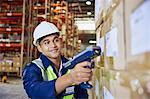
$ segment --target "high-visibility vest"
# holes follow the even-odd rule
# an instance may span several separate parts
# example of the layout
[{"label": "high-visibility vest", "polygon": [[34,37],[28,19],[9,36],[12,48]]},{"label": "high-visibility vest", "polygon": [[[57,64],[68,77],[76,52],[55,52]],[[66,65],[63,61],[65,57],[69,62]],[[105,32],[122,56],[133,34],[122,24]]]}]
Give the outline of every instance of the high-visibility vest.
[{"label": "high-visibility vest", "polygon": [[[41,70],[42,76],[44,81],[49,81],[53,80],[57,78],[56,74],[53,72],[53,69],[51,65],[49,66],[48,67],[46,71],[43,65],[42,60],[39,58],[34,60],[32,62],[36,64],[39,68]],[[75,94],[69,94],[71,95],[66,95],[62,98],[65,99],[73,99],[74,95]],[[68,72],[67,71],[67,73],[68,73]]]}]

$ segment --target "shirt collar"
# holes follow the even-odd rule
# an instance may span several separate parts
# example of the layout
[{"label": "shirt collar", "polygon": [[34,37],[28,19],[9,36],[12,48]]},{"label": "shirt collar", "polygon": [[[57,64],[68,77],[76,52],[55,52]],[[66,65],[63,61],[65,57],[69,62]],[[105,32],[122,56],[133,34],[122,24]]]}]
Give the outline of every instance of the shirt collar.
[{"label": "shirt collar", "polygon": [[40,56],[40,60],[41,59],[43,64],[45,68],[46,70],[50,64],[53,65],[54,65],[52,61],[51,61],[43,54],[41,54]]},{"label": "shirt collar", "polygon": [[[45,68],[46,69],[47,69],[49,65],[54,66],[53,62],[48,59],[44,54],[42,54],[40,55],[40,59],[41,59],[43,64]],[[63,56],[61,56],[61,65],[64,63],[65,63],[69,60],[67,59]],[[61,69],[62,67],[59,68]]]}]

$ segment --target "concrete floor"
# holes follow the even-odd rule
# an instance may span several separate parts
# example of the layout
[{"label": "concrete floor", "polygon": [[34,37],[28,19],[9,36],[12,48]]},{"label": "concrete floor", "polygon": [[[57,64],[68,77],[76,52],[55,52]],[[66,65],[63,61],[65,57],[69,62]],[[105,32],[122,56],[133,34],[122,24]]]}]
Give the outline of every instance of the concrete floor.
[{"label": "concrete floor", "polygon": [[9,76],[8,81],[9,82],[5,83],[0,82],[0,99],[29,99],[26,94],[24,89],[23,88],[22,80],[19,78],[11,78],[13,77],[10,78]]},{"label": "concrete floor", "polygon": [[[29,99],[31,98],[27,98],[29,97],[27,96],[25,91],[23,87],[23,82],[22,84],[23,81],[19,78],[9,77],[7,83],[2,83],[0,78],[0,99]],[[91,91],[89,91],[89,99],[93,99],[91,97]]]}]

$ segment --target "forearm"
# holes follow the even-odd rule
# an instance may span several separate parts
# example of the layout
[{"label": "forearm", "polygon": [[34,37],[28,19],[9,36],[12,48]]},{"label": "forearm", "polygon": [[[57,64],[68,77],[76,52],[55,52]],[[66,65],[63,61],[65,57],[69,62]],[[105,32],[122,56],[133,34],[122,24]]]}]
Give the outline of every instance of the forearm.
[{"label": "forearm", "polygon": [[56,94],[58,94],[62,92],[65,88],[71,85],[72,85],[73,82],[72,81],[69,74],[66,74],[62,76],[57,79],[55,84]]}]

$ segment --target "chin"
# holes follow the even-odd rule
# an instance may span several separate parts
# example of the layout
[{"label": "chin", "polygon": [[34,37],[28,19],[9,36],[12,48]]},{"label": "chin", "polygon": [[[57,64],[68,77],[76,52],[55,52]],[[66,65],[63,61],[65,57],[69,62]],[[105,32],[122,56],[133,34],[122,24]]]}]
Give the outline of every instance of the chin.
[{"label": "chin", "polygon": [[56,55],[52,54],[54,55],[50,55],[51,58],[55,59],[61,56],[59,55],[61,54],[54,54]]}]

